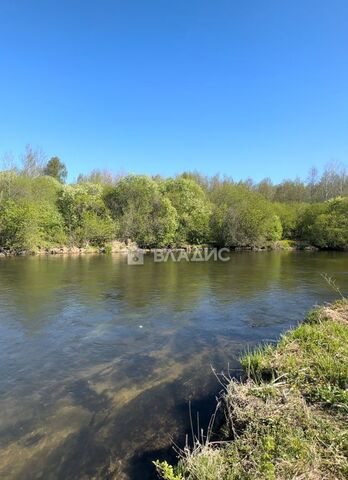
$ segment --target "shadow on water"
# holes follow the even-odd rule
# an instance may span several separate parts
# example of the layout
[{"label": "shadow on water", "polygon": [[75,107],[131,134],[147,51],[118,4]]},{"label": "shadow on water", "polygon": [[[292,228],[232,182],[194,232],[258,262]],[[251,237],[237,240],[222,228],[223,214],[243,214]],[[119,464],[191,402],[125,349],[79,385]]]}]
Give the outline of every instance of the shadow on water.
[{"label": "shadow on water", "polygon": [[[87,401],[88,408],[94,408],[97,412],[92,415],[90,422],[76,433],[70,435],[53,451],[47,455],[43,464],[39,465],[41,458],[35,457],[18,472],[18,478],[35,479],[62,479],[81,480],[90,478],[148,480],[156,477],[152,461],[157,459],[175,461],[175,455],[172,445],[172,441],[183,447],[186,433],[191,439],[191,433],[188,401],[182,399],[182,385],[179,380],[147,390],[116,412],[112,412],[102,396],[99,400],[95,395]],[[211,383],[204,385],[202,390],[208,389],[209,393],[193,399],[191,407],[194,430],[198,429],[197,420],[199,414],[199,427],[206,431],[216,403],[215,396],[219,390],[217,385],[213,387]],[[91,396],[85,385],[77,382],[81,388],[78,394],[78,402],[81,397]]]},{"label": "shadow on water", "polygon": [[[189,410],[189,404],[187,401],[175,404],[174,403],[171,411],[167,412],[169,416],[176,419],[180,426],[171,430],[168,428],[171,423],[164,420],[160,410],[156,415],[148,415],[148,408],[153,409],[151,396],[148,397],[148,404],[142,409],[142,414],[147,414],[148,419],[143,426],[144,430],[153,430],[154,426],[159,429],[159,433],[163,436],[162,443],[165,438],[167,443],[162,447],[154,448],[155,445],[159,443],[159,438],[150,438],[142,448],[134,453],[128,460],[124,470],[126,475],[131,479],[138,480],[149,480],[154,478],[154,467],[152,463],[155,459],[166,460],[171,463],[176,461],[176,455],[172,446],[173,442],[181,448],[185,446],[185,438],[187,434],[189,443],[191,445],[192,439]],[[216,406],[216,396],[211,392],[199,398],[192,400],[191,407],[192,421],[195,435],[197,435],[197,428],[207,431],[208,425]],[[173,389],[180,387],[179,382],[174,382]],[[197,424],[197,414],[199,419]],[[216,389],[216,394],[218,393],[218,389]]]}]

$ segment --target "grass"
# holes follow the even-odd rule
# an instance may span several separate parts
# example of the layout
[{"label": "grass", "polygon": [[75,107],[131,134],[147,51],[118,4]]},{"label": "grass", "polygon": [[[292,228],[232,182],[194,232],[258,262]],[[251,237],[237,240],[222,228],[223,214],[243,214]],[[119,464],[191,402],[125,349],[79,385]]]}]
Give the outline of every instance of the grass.
[{"label": "grass", "polygon": [[267,346],[243,357],[242,361],[245,371],[245,382],[228,379],[221,400],[225,419],[219,432],[220,442],[212,442],[208,439],[196,440],[192,450],[187,447],[179,452],[180,459],[176,466],[156,462],[156,469],[164,480],[213,480],[280,479],[342,480],[348,477],[348,301],[342,300],[333,305],[322,307],[311,311],[303,323],[283,336],[276,346]]}]

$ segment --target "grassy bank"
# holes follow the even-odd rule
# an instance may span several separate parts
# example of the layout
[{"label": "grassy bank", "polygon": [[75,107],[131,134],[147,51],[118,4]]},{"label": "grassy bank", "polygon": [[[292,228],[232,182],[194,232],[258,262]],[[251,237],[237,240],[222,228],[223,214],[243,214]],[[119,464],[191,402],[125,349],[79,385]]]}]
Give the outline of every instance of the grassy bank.
[{"label": "grassy bank", "polygon": [[241,383],[231,379],[227,382],[221,398],[224,419],[217,443],[206,439],[196,440],[194,448],[181,451],[178,466],[172,467],[165,463],[157,463],[157,470],[161,478],[168,480],[226,480],[257,479],[348,479],[348,302],[343,300],[332,305],[312,310],[301,325],[285,334],[276,346],[267,346],[243,357],[242,362],[245,372],[245,381]]}]

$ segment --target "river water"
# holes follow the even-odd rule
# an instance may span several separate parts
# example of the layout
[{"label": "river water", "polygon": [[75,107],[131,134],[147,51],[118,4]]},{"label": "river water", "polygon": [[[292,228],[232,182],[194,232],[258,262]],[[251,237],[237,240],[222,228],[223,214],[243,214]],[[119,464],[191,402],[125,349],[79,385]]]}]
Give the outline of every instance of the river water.
[{"label": "river water", "polygon": [[146,480],[155,477],[151,461],[157,458],[173,460],[172,440],[182,446],[190,429],[188,404],[192,404],[192,417],[204,427],[215,405],[215,397],[220,388],[212,369],[238,375],[238,357],[256,344],[275,341],[283,331],[298,323],[312,305],[339,298],[322,277],[321,272],[333,276],[344,294],[348,294],[348,254],[336,252],[234,252],[229,261],[156,263],[148,254],[143,265],[128,265],[125,255],[100,256],[0,257],[0,478],[22,480],[41,479],[78,480],[89,479]]}]

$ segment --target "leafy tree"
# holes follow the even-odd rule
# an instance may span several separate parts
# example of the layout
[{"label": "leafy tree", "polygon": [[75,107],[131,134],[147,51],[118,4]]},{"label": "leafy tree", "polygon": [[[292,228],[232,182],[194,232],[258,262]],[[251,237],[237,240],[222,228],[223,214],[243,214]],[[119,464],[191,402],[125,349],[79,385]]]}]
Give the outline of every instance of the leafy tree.
[{"label": "leafy tree", "polygon": [[62,246],[66,245],[67,239],[64,228],[64,223],[63,218],[58,209],[55,203],[51,203],[46,201],[47,202],[36,202],[35,206],[36,216],[40,239],[39,247],[44,248],[55,246]]},{"label": "leafy tree", "polygon": [[178,215],[178,226],[175,239],[176,243],[180,245],[189,244],[200,244],[208,241],[209,231],[209,223],[211,212],[211,207],[201,186],[197,184],[194,180],[187,178],[168,179],[164,186],[166,195],[169,199],[176,210]]},{"label": "leafy tree", "polygon": [[46,175],[54,178],[61,183],[65,183],[68,174],[67,169],[65,165],[59,158],[55,156],[50,159],[47,164],[43,171],[44,174]]},{"label": "leafy tree", "polygon": [[299,236],[312,244],[321,248],[330,248],[339,249],[348,246],[348,198],[337,197],[324,203],[308,206],[301,216],[299,222]]},{"label": "leafy tree", "polygon": [[273,209],[275,213],[279,218],[282,226],[283,234],[283,238],[288,239],[296,239],[298,235],[298,222],[301,212],[305,209],[307,204],[301,203],[286,203],[275,202],[273,205]]},{"label": "leafy tree", "polygon": [[272,201],[274,197],[275,193],[275,188],[270,178],[265,178],[260,182],[256,185],[255,190],[261,194],[268,200]]},{"label": "leafy tree", "polygon": [[7,200],[0,206],[0,245],[5,248],[18,252],[23,251],[36,251],[39,249],[54,245],[63,245],[66,240],[63,228],[63,223],[62,219],[54,205],[47,204],[43,203],[39,204],[31,202],[23,201],[14,202],[13,200]]},{"label": "leafy tree", "polygon": [[64,186],[59,194],[58,201],[58,207],[64,219],[66,233],[71,244],[76,244],[80,246],[84,246],[90,243],[96,245],[101,245],[115,237],[116,231],[116,226],[109,215],[102,197],[103,190],[100,185],[86,184],[71,186]]},{"label": "leafy tree", "polygon": [[311,241],[312,235],[312,228],[314,223],[316,219],[320,214],[325,213],[325,203],[317,203],[315,204],[307,204],[303,209],[298,216],[297,221],[296,232],[295,234],[296,238],[300,240]]},{"label": "leafy tree", "polygon": [[206,192],[209,190],[210,185],[211,181],[209,177],[203,175],[196,170],[192,171],[186,171],[181,174],[180,177],[193,180],[195,182]]},{"label": "leafy tree", "polygon": [[31,189],[28,189],[28,198],[38,202],[47,202],[52,204],[56,204],[58,197],[59,193],[62,189],[62,185],[59,181],[52,177],[48,176],[39,176],[29,181]]},{"label": "leafy tree", "polygon": [[34,178],[19,174],[15,171],[6,171],[4,172],[0,172],[0,199],[6,200],[11,199],[16,201],[21,200],[45,202],[47,201],[52,203],[56,202],[58,193],[61,188],[61,184],[58,181],[51,177],[43,176],[34,177]]},{"label": "leafy tree", "polygon": [[212,237],[218,245],[234,246],[253,246],[262,244],[267,241],[271,241],[280,240],[282,233],[282,228],[279,218],[274,212],[271,203],[266,200],[263,196],[251,190],[244,185],[238,185],[224,184],[215,190],[213,197],[215,205],[212,217],[211,227],[212,229]]},{"label": "leafy tree", "polygon": [[38,244],[41,240],[37,222],[37,213],[31,204],[20,202],[17,203],[11,200],[7,200],[1,205],[0,214],[0,243],[2,247],[18,252],[26,250],[35,250]]},{"label": "leafy tree", "polygon": [[66,178],[66,168],[57,157],[52,157],[43,170],[44,156],[41,151],[28,145],[23,158],[23,169],[16,169],[12,156],[5,158],[5,170],[0,172],[0,246],[17,251],[30,250],[69,243],[82,246],[91,244],[100,246],[115,238],[126,240],[130,239],[145,247],[160,247],[211,242],[221,245],[236,246],[253,246],[284,238],[304,240],[322,248],[343,248],[348,246],[347,204],[348,188],[348,179],[345,168],[337,163],[328,165],[321,176],[314,167],[304,183],[300,179],[283,181],[280,185],[273,185],[269,178],[256,184],[250,179],[236,183],[231,177],[216,175],[210,179],[197,172],[186,172],[175,178],[165,180],[159,176],[150,177],[133,175],[126,177],[117,177],[104,170],[93,170],[89,175],[79,176],[78,185],[62,185]]},{"label": "leafy tree", "polygon": [[13,170],[4,171],[0,172],[0,201],[4,201],[12,198],[17,196],[18,190],[16,187],[16,181],[18,177],[17,173]]},{"label": "leafy tree", "polygon": [[306,187],[304,183],[298,177],[295,181],[289,180],[284,180],[281,184],[277,186],[274,196],[274,200],[278,202],[306,202],[308,199],[308,192]]},{"label": "leafy tree", "polygon": [[140,176],[132,175],[121,179],[115,187],[109,189],[105,196],[105,201],[111,212],[113,217],[118,222],[120,237],[124,240],[133,239],[140,247],[162,247],[171,245],[174,241],[178,224],[177,219],[177,213],[169,199],[164,196],[157,182],[145,176]]}]

